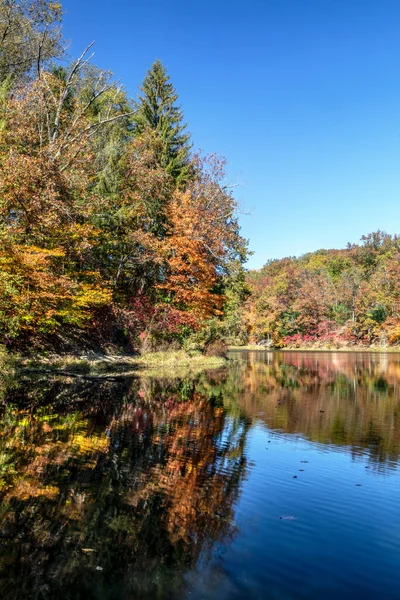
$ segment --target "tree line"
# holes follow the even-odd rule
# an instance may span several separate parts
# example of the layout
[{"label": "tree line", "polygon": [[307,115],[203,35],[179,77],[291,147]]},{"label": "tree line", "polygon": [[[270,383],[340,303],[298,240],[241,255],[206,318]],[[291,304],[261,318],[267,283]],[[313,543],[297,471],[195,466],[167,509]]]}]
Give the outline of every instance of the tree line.
[{"label": "tree line", "polygon": [[0,344],[12,348],[44,347],[61,348],[87,344],[103,347],[112,344],[128,348],[155,347],[172,342],[190,348],[221,338],[233,344],[261,343],[277,347],[310,345],[397,344],[400,340],[400,239],[378,231],[363,237],[360,245],[350,245],[344,250],[321,250],[301,257],[269,261],[260,271],[245,272],[244,267],[248,254],[247,243],[240,234],[237,203],[225,179],[225,160],[215,155],[205,156],[195,151],[173,84],[163,64],[157,59],[144,77],[138,96],[132,100],[111,73],[93,65],[92,43],[69,65],[62,34],[62,4],[48,0],[0,0]]},{"label": "tree line", "polygon": [[225,161],[215,155],[204,156],[194,151],[174,87],[163,64],[158,59],[147,72],[136,99],[132,99],[110,73],[92,64],[92,43],[67,67],[62,32],[62,6],[49,0],[0,0],[0,342],[12,348],[36,345],[62,346],[72,340],[94,340],[100,344],[115,342],[135,347],[139,344],[158,345],[165,340],[181,341],[201,330],[209,320],[233,315],[245,296],[243,265],[247,255],[247,244],[240,234],[236,202],[225,180]]},{"label": "tree line", "polygon": [[242,314],[242,335],[244,339],[277,347],[331,346],[338,347],[357,345],[398,345],[400,341],[400,238],[396,235],[392,236],[380,231],[363,236],[360,244],[349,244],[345,250],[320,250],[297,258],[293,257],[269,261],[261,270],[249,272],[247,280],[251,295]]}]

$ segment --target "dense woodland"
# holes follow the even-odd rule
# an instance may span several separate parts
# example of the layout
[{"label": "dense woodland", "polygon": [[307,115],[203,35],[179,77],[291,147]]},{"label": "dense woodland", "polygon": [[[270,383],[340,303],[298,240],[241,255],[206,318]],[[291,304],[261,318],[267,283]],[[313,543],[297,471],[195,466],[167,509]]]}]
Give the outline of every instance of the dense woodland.
[{"label": "dense woodland", "polygon": [[0,342],[10,347],[71,347],[71,340],[102,345],[112,343],[125,347],[161,345],[165,340],[180,342],[200,330],[205,321],[233,311],[243,298],[246,243],[239,233],[236,203],[224,179],[224,160],[214,156],[202,156],[194,151],[175,90],[164,67],[158,59],[148,71],[136,99],[131,99],[111,74],[93,65],[91,44],[69,65],[61,30],[62,5],[48,0],[0,0]]},{"label": "dense woodland", "polygon": [[353,244],[342,250],[322,250],[296,258],[288,258],[270,261],[260,271],[253,271],[248,274],[248,284],[252,294],[243,313],[243,336],[249,336],[251,341],[279,347],[305,347],[309,346],[340,347],[356,345],[373,345],[380,346],[400,344],[400,238],[377,231],[362,238],[360,246]]},{"label": "dense woodland", "polygon": [[217,156],[203,156],[194,149],[175,90],[164,66],[157,60],[149,69],[135,99],[131,99],[112,74],[93,65],[92,43],[76,61],[69,61],[61,31],[62,6],[48,0],[0,0],[0,343],[11,349],[46,347],[60,350],[88,346],[98,348],[117,347],[128,350],[174,344],[188,348],[205,346],[221,338],[232,344],[261,343],[276,347],[295,346],[396,345],[400,340],[400,241],[379,231],[363,238],[361,245],[350,245],[344,250],[323,250],[297,258],[270,261],[259,271],[245,272],[243,267],[248,256],[247,243],[240,234],[237,203],[225,179],[225,161]]}]

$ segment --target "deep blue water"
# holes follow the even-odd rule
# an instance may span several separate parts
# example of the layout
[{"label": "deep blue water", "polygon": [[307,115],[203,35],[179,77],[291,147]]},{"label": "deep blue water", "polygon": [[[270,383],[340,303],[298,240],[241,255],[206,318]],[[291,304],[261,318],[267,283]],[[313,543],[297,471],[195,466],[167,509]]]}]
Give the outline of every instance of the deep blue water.
[{"label": "deep blue water", "polygon": [[140,598],[328,600],[398,600],[400,596],[400,489],[399,463],[400,421],[400,354],[297,353],[235,353],[236,360],[227,368],[184,379],[134,379],[106,382],[49,379],[12,382],[2,390],[3,412],[0,427],[0,491],[3,497],[0,513],[0,593],[5,599],[135,599]]}]

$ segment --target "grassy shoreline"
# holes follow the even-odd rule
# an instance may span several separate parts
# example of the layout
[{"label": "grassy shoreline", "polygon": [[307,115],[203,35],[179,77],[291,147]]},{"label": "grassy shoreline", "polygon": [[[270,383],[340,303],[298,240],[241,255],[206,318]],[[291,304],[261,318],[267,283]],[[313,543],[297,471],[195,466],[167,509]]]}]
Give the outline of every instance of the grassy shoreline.
[{"label": "grassy shoreline", "polygon": [[229,359],[221,357],[207,357],[200,353],[191,354],[181,351],[151,352],[141,355],[105,355],[99,354],[81,355],[51,355],[35,357],[36,358],[19,356],[11,358],[15,370],[19,372],[28,373],[56,374],[86,377],[106,378],[132,376],[145,376],[170,377],[188,374],[196,374],[204,370],[220,368],[228,364]]},{"label": "grassy shoreline", "polygon": [[[235,359],[231,357],[209,357],[199,353],[190,353],[180,350],[174,351],[149,352],[142,355],[123,355],[93,354],[81,355],[76,354],[62,355],[52,354],[33,357],[19,355],[15,356],[1,353],[0,358],[0,372],[4,376],[13,374],[48,374],[87,378],[97,378],[150,377],[171,378],[197,375],[206,370],[214,370],[227,366]],[[254,351],[259,352],[284,352],[355,353],[359,352],[378,353],[400,353],[400,348],[369,347],[325,348],[266,348],[254,345],[228,346],[228,352]]]}]

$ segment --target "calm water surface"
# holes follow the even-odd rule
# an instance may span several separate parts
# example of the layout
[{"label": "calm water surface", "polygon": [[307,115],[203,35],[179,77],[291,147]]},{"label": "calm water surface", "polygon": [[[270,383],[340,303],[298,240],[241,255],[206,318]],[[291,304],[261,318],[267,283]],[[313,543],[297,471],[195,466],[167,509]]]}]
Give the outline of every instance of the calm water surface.
[{"label": "calm water surface", "polygon": [[230,367],[181,380],[127,379],[112,381],[49,379],[0,381],[0,598],[7,600],[41,599],[85,600],[188,599],[373,600],[400,600],[400,354],[292,353],[251,352],[234,354],[237,359]]}]

